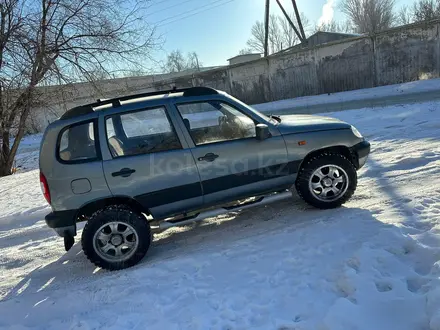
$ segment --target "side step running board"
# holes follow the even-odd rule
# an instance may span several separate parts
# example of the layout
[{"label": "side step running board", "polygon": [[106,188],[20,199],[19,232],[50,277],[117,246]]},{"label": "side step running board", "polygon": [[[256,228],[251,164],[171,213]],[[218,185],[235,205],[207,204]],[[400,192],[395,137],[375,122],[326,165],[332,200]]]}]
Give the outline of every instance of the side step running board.
[{"label": "side step running board", "polygon": [[166,229],[171,227],[184,225],[195,222],[201,221],[205,219],[228,213],[232,211],[236,211],[251,208],[255,206],[265,205],[273,202],[283,200],[292,197],[292,191],[286,191],[284,192],[276,193],[268,196],[260,197],[256,201],[248,203],[234,207],[223,207],[199,213],[198,215],[189,219],[184,220],[176,222],[170,222],[164,221],[159,224],[159,229]]}]

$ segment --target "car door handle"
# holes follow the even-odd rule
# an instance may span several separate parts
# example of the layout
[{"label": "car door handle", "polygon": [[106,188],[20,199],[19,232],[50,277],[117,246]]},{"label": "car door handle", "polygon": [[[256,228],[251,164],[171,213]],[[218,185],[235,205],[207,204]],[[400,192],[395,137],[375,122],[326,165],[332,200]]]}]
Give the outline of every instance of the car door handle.
[{"label": "car door handle", "polygon": [[220,156],[212,153],[208,153],[202,157],[200,157],[199,156],[198,161],[206,161],[211,162],[215,160],[215,159],[219,157]]},{"label": "car door handle", "polygon": [[112,175],[113,177],[120,176],[125,177],[129,177],[131,174],[137,172],[133,169],[128,168],[124,168],[117,172],[113,172]]}]

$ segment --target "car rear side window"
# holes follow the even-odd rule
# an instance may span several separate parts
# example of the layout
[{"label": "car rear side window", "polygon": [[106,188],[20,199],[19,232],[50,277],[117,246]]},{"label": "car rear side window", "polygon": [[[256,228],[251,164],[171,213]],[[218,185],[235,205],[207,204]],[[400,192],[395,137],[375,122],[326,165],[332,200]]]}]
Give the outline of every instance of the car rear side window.
[{"label": "car rear side window", "polygon": [[90,161],[98,159],[95,138],[95,129],[93,121],[84,123],[73,125],[63,130],[61,134],[58,146],[58,157],[62,162],[71,163]]},{"label": "car rear side window", "polygon": [[107,117],[106,122],[108,144],[113,157],[118,157],[152,153],[179,149],[183,149],[173,127],[166,113],[165,108],[161,107],[132,112]]}]

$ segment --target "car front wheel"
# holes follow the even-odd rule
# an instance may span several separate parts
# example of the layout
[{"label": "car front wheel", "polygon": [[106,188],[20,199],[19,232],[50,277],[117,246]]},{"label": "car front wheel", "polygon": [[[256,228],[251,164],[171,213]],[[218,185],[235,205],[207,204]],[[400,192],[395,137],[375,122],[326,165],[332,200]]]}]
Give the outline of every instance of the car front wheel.
[{"label": "car front wheel", "polygon": [[83,229],[82,237],[81,239],[83,250],[88,259],[96,265],[102,268],[110,270],[117,270],[130,267],[138,263],[145,255],[151,243],[151,238],[150,227],[144,216],[135,212],[129,208],[122,205],[110,206],[93,214]]},{"label": "car front wheel", "polygon": [[356,169],[350,160],[344,156],[339,154],[323,153],[322,154],[307,161],[301,168],[296,181],[296,188],[299,195],[309,204],[315,207],[323,209],[328,209],[338,207],[350,199],[357,187],[357,176]]}]

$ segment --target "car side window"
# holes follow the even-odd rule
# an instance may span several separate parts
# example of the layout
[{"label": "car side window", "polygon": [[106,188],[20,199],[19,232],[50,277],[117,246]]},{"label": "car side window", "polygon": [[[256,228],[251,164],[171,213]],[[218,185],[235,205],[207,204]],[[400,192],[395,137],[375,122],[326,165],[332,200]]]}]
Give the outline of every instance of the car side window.
[{"label": "car side window", "polygon": [[115,115],[106,118],[107,141],[113,158],[118,157],[152,153],[178,149],[182,148],[181,144],[169,119],[167,116],[165,108],[162,107]]},{"label": "car side window", "polygon": [[220,101],[205,101],[207,102],[188,103],[176,105],[182,117],[185,125],[196,145],[201,145],[211,143],[255,137],[255,122],[249,117],[230,105]]},{"label": "car side window", "polygon": [[115,131],[113,121],[113,117],[112,119],[111,117],[106,120],[106,125],[107,137],[109,138],[115,136]]},{"label": "car side window", "polygon": [[88,122],[82,124],[70,126],[62,132],[60,139],[58,150],[58,155],[60,160],[66,162],[89,161],[97,159],[97,153],[94,135],[94,122]]}]

